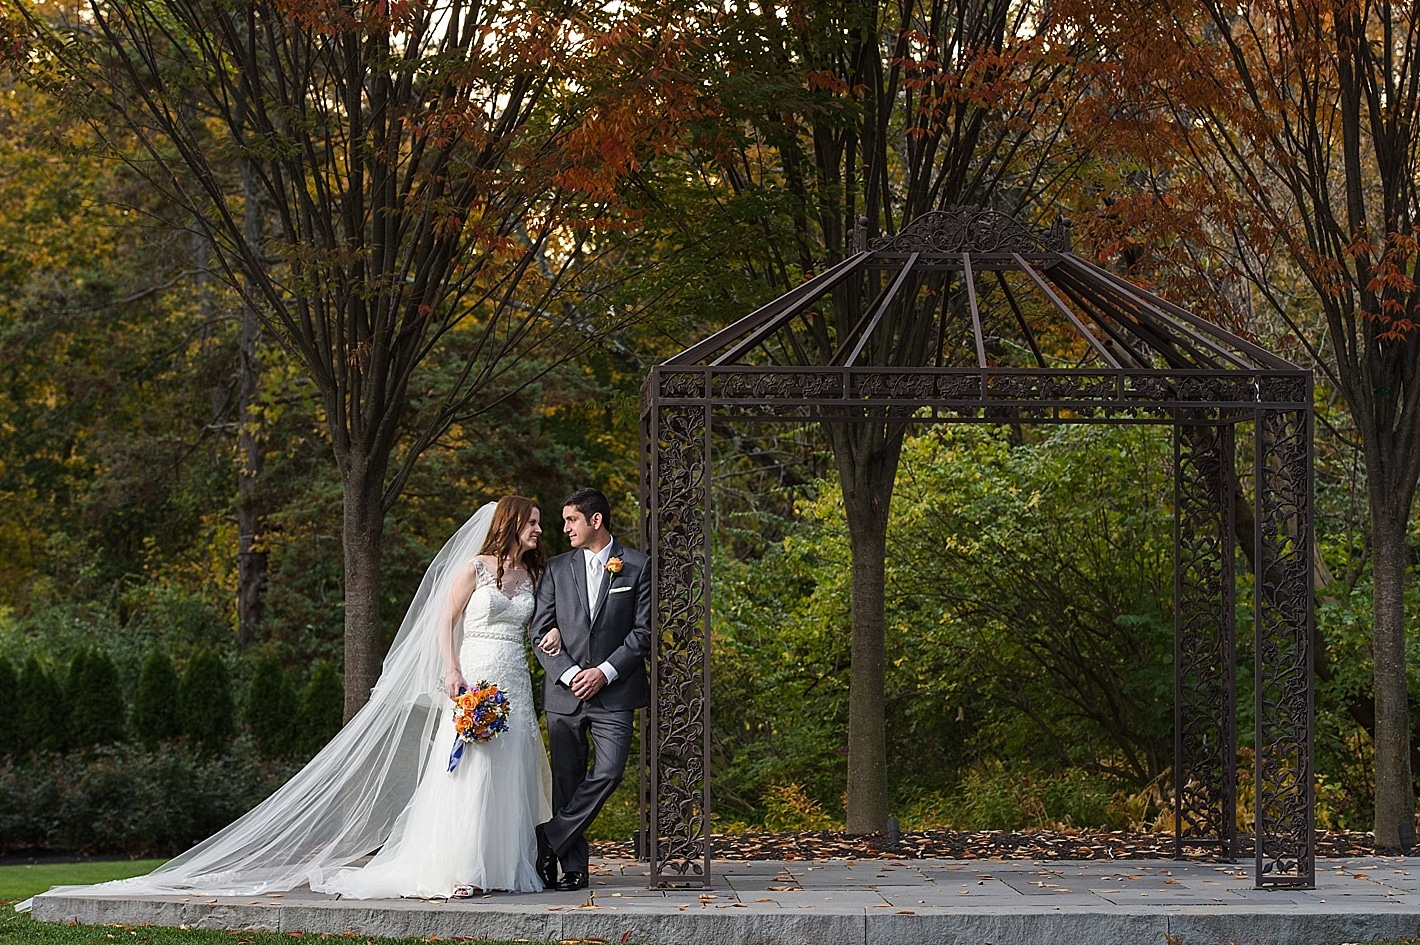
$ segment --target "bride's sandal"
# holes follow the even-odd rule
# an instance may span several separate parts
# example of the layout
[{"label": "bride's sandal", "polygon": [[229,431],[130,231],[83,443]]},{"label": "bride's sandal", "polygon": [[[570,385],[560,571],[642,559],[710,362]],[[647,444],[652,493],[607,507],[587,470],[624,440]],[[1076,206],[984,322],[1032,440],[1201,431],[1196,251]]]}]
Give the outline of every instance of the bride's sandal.
[{"label": "bride's sandal", "polygon": [[457,885],[450,896],[454,899],[468,899],[482,894],[482,890],[478,887],[470,885]]}]

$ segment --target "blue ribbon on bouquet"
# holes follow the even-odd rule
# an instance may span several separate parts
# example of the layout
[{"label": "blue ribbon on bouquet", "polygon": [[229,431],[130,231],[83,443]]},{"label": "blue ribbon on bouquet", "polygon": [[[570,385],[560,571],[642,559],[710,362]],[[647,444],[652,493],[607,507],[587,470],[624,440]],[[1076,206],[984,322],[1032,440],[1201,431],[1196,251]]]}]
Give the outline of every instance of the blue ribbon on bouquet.
[{"label": "blue ribbon on bouquet", "polygon": [[449,758],[448,767],[448,771],[453,772],[456,768],[463,754],[465,743],[461,736],[456,735],[454,745]]},{"label": "blue ribbon on bouquet", "polygon": [[[455,742],[448,761],[448,771],[453,772],[459,764],[463,754],[465,743],[462,737],[456,733]],[[459,686],[459,696],[467,691],[465,687]]]}]

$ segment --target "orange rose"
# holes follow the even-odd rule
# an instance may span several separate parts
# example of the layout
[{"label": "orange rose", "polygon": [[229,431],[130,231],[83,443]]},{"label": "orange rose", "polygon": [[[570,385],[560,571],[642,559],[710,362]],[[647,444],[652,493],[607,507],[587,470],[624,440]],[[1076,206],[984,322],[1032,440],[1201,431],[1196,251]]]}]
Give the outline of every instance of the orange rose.
[{"label": "orange rose", "polygon": [[614,575],[619,574],[623,569],[624,565],[621,557],[610,557],[605,566],[606,571]]}]

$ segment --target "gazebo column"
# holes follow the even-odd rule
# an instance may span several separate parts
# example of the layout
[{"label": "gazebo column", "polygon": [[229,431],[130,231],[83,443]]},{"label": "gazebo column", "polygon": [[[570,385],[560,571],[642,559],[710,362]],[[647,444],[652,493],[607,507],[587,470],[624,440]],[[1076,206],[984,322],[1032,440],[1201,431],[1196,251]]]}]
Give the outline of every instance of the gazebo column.
[{"label": "gazebo column", "polygon": [[1182,858],[1185,845],[1212,845],[1228,857],[1236,853],[1236,731],[1234,516],[1234,426],[1217,418],[1218,410],[1180,410],[1175,423],[1175,762],[1175,857]]},{"label": "gazebo column", "polygon": [[1256,874],[1260,886],[1314,886],[1315,873],[1313,841],[1313,654],[1312,413],[1306,409],[1257,409],[1255,427],[1256,525],[1255,687],[1256,695]]},{"label": "gazebo column", "polygon": [[[709,539],[710,409],[708,403],[662,404],[660,386],[665,375],[656,370],[651,375],[648,403],[643,416],[644,454],[642,490],[647,549],[652,561],[652,612],[651,699],[645,732],[650,808],[646,828],[652,883],[710,884],[709,759]],[[685,381],[683,374],[672,379],[673,384]]]}]

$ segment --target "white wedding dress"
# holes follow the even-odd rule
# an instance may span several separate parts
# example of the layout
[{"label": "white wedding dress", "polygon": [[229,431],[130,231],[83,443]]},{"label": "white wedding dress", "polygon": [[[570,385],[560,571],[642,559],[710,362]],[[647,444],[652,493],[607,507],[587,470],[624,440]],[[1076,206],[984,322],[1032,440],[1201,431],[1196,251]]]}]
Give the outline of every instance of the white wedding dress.
[{"label": "white wedding dress", "polygon": [[433,898],[449,897],[457,886],[468,885],[482,890],[541,891],[544,887],[535,870],[535,826],[550,819],[550,769],[533,708],[533,694],[525,652],[526,630],[534,609],[534,592],[526,580],[509,594],[481,562],[475,562],[478,582],[465,611],[459,655],[461,671],[471,686],[484,681],[498,685],[509,698],[508,731],[488,741],[466,744],[455,771],[446,770],[455,739],[451,706],[446,721],[438,727],[418,786],[382,849],[365,866],[339,871],[323,882],[312,882],[312,890],[357,899],[408,897]]}]

